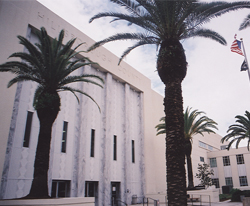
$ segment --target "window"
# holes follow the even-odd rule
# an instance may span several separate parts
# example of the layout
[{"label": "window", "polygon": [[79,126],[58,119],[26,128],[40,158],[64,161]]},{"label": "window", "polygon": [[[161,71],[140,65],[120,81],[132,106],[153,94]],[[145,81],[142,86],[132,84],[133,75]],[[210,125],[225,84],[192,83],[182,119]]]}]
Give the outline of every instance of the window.
[{"label": "window", "polygon": [[221,148],[221,150],[226,150],[227,149],[227,145],[222,145]]},{"label": "window", "polygon": [[206,143],[199,141],[199,146],[205,148],[206,150],[207,146]]},{"label": "window", "polygon": [[29,143],[31,130],[32,120],[33,116],[33,112],[28,111],[27,114],[26,124],[24,138],[23,143],[23,147],[29,147]]},{"label": "window", "polygon": [[117,160],[117,137],[115,134],[113,137],[113,160]]},{"label": "window", "polygon": [[213,151],[213,147],[209,145],[208,144],[208,149],[211,151]]},{"label": "window", "polygon": [[240,155],[236,155],[237,164],[244,164],[244,159],[243,154],[238,154]]},{"label": "window", "polygon": [[217,167],[217,163],[216,158],[210,158],[210,167],[212,168],[213,167]]},{"label": "window", "polygon": [[132,163],[135,163],[135,149],[134,140],[132,140]]},{"label": "window", "polygon": [[61,147],[61,151],[62,153],[66,153],[66,148],[67,134],[68,126],[68,122],[64,121],[63,124],[62,140]]},{"label": "window", "polygon": [[98,193],[98,182],[92,181],[86,181],[85,184],[85,197],[96,197]]},{"label": "window", "polygon": [[225,166],[229,166],[230,165],[230,161],[229,156],[223,156],[223,165]]},{"label": "window", "polygon": [[215,185],[217,187],[215,188],[220,188],[219,181],[219,179],[217,178],[213,178],[212,181],[212,185]]},{"label": "window", "polygon": [[55,198],[62,197],[70,197],[70,181],[68,180],[52,180],[52,186],[51,197],[57,197]]},{"label": "window", "polygon": [[226,177],[225,179],[226,185],[230,186],[234,186],[233,185],[232,177]]},{"label": "window", "polygon": [[203,162],[204,162],[204,157],[200,157],[200,161]]},{"label": "window", "polygon": [[95,137],[95,131],[93,128],[91,131],[91,138],[90,153],[90,157],[94,157],[94,151]]},{"label": "window", "polygon": [[241,186],[248,186],[247,177],[245,176],[241,176],[239,177],[240,185]]}]

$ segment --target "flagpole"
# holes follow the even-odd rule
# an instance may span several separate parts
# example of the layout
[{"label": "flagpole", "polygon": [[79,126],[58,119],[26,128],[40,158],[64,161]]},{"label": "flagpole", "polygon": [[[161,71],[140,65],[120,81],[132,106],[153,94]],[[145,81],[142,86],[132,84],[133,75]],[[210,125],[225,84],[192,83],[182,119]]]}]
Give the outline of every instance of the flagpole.
[{"label": "flagpole", "polygon": [[248,68],[247,68],[249,79],[250,82],[250,75],[249,66],[246,54],[243,42],[243,38],[239,39],[241,40],[243,50],[246,63]]}]

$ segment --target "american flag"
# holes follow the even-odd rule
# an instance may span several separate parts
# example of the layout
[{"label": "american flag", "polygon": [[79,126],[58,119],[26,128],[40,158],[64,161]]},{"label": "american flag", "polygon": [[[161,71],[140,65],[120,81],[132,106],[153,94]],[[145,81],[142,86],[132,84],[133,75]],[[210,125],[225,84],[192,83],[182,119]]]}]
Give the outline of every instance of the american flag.
[{"label": "american flag", "polygon": [[231,50],[233,52],[235,52],[239,54],[244,56],[243,52],[241,50],[241,42],[239,41],[235,38],[234,42],[232,43]]}]

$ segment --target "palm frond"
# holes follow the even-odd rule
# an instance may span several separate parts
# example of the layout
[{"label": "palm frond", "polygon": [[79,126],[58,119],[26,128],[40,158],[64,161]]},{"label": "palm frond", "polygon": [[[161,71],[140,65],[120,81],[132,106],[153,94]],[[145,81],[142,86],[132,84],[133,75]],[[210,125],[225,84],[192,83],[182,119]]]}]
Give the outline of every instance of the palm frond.
[{"label": "palm frond", "polygon": [[[98,64],[85,57],[75,60],[75,55],[76,55],[84,51],[75,51],[84,43],[78,44],[73,50],[72,47],[76,39],[71,39],[64,45],[62,44],[64,36],[64,32],[62,29],[57,38],[51,39],[47,33],[46,29],[43,26],[40,31],[37,32],[38,39],[38,43],[33,44],[28,40],[22,36],[18,36],[20,43],[26,48],[27,52],[17,52],[10,55],[10,58],[20,58],[23,62],[14,61],[10,61],[0,65],[0,72],[10,72],[17,75],[9,81],[8,86],[9,87],[18,82],[27,81],[32,81],[38,83],[38,86],[34,98],[34,108],[39,102],[39,95],[43,92],[50,94],[60,92],[63,88],[72,92],[77,92],[81,93],[79,90],[64,86],[67,84],[77,82],[82,82],[94,84],[103,88],[104,82],[102,78],[96,75],[92,75],[82,74],[73,76],[72,73],[78,69],[87,65]],[[100,83],[94,81],[93,79],[100,81]],[[86,95],[88,94],[84,93],[82,94]],[[78,97],[76,96],[78,101]]]},{"label": "palm frond", "polygon": [[90,79],[91,78],[97,79],[103,83],[104,83],[104,80],[100,77],[96,75],[90,75],[84,74],[82,75],[72,76],[68,76],[65,78],[60,82],[59,83],[59,88],[61,88],[61,87],[71,83],[80,82],[90,83],[98,86],[102,88],[104,87],[100,84]]},{"label": "palm frond", "polygon": [[240,26],[239,30],[242,30],[247,28],[248,26],[249,28],[250,22],[250,13],[243,21]]},{"label": "palm frond", "polygon": [[104,44],[112,41],[125,40],[137,40],[141,41],[145,39],[146,38],[148,38],[148,36],[142,33],[119,33],[117,34],[116,34],[105,39],[101,41],[97,42],[94,44],[87,50],[88,52],[93,50],[98,47],[104,45]]},{"label": "palm frond", "polygon": [[185,39],[187,38],[199,36],[200,37],[210,38],[210,39],[214,40],[223,45],[227,45],[226,40],[220,35],[216,32],[209,29],[199,29],[195,30],[192,30],[182,36],[181,35],[181,39]]},{"label": "palm frond", "polygon": [[229,150],[231,146],[235,143],[236,143],[236,147],[237,149],[239,145],[242,140],[247,139],[248,139],[248,143],[247,146],[249,151],[250,132],[250,114],[247,110],[245,113],[245,116],[238,115],[234,118],[236,118],[236,123],[238,124],[234,124],[230,125],[228,130],[227,131],[227,135],[224,136],[221,140],[222,143],[224,143],[224,141],[230,141],[227,148]]},{"label": "palm frond", "polygon": [[119,65],[124,58],[133,50],[138,47],[143,45],[156,44],[157,44],[158,41],[158,45],[160,40],[154,37],[147,37],[149,38],[145,38],[138,42],[132,46],[127,48],[123,53],[119,60],[118,65]]},{"label": "palm frond", "polygon": [[90,95],[85,92],[84,92],[81,90],[70,87],[65,86],[60,88],[62,89],[58,92],[63,91],[69,91],[73,93],[77,98],[77,99],[79,103],[79,98],[77,97],[75,93],[76,93],[76,92],[84,95],[85,96],[86,96],[92,100],[97,106],[99,110],[100,113],[101,111],[101,109],[98,104]]}]

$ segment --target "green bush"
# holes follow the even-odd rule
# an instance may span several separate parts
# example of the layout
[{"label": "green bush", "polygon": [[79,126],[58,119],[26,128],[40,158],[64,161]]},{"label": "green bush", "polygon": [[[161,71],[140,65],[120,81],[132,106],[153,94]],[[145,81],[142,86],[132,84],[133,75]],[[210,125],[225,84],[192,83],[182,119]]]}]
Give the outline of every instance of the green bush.
[{"label": "green bush", "polygon": [[240,202],[241,200],[240,196],[244,195],[246,197],[250,197],[250,190],[245,190],[242,191],[239,189],[232,188],[234,189],[231,189],[230,193],[231,197],[231,201],[234,202]]},{"label": "green bush", "polygon": [[220,194],[219,197],[220,202],[221,201],[225,201],[226,200],[231,199],[231,194]]},{"label": "green bush", "polygon": [[240,191],[242,191],[236,188],[232,188],[229,193],[230,194],[232,195],[234,192]]},{"label": "green bush", "polygon": [[242,195],[242,191],[238,189],[232,189],[230,192],[232,196],[231,199],[232,202],[240,202],[241,201],[240,196]]}]

